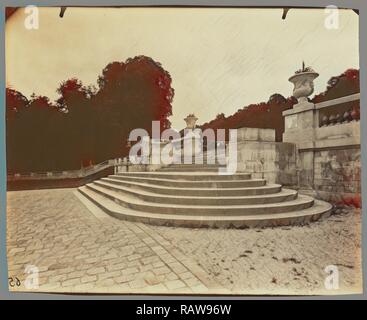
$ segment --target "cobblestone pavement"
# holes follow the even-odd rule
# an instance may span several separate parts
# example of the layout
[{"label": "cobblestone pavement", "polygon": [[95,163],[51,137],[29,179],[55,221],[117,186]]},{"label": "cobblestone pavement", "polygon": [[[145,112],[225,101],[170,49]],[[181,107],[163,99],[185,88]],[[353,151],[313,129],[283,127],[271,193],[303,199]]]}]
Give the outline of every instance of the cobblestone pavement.
[{"label": "cobblestone pavement", "polygon": [[[25,291],[26,267],[33,264],[39,271],[39,291],[64,292],[136,293],[232,294],[307,294],[357,292],[361,290],[360,243],[360,211],[354,211],[341,215],[336,215],[308,226],[242,230],[196,229],[160,227],[118,220],[108,216],[78,196],[75,189],[44,190],[7,192],[7,246],[9,278],[19,278],[20,284],[13,280],[11,290]],[[327,265],[336,265],[339,269],[340,289],[331,291],[323,288],[327,274],[324,270]]]}]

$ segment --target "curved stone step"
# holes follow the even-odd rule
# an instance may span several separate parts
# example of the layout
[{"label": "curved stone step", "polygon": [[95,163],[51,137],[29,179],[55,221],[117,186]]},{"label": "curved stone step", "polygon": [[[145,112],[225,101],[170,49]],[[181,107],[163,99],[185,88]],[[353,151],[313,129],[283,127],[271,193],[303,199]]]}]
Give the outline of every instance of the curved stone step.
[{"label": "curved stone step", "polygon": [[182,180],[166,179],[153,177],[149,177],[129,175],[117,174],[108,176],[114,179],[119,179],[124,181],[128,181],[141,182],[156,185],[166,186],[170,187],[203,188],[228,188],[251,187],[256,187],[263,186],[267,183],[264,179],[232,180],[212,180],[208,181],[203,178],[201,181],[188,181]]},{"label": "curved stone step", "polygon": [[296,199],[297,195],[297,191],[288,189],[284,189],[280,192],[267,195],[237,196],[228,197],[212,196],[199,197],[195,196],[185,196],[178,193],[175,195],[162,195],[147,191],[129,187],[117,185],[104,180],[96,181],[93,183],[110,190],[129,194],[147,202],[171,204],[194,205],[231,205],[254,204],[264,204],[282,202]]},{"label": "curved stone step", "polygon": [[175,205],[160,203],[156,203],[145,201],[133,196],[110,190],[92,183],[86,185],[86,187],[121,205],[137,211],[144,212],[166,214],[171,214],[198,215],[202,216],[211,215],[244,215],[265,214],[270,213],[275,214],[289,211],[302,210],[312,206],[314,201],[311,197],[303,195],[299,195],[297,199],[279,203],[248,205],[221,205],[215,206],[193,205]]},{"label": "curved stone step", "polygon": [[164,167],[157,170],[156,172],[188,172],[193,171],[198,172],[196,171],[207,172],[218,172],[219,168],[220,167],[203,167],[199,168],[189,167],[175,167],[167,166],[169,167]]},{"label": "curved stone step", "polygon": [[331,204],[316,199],[313,206],[306,209],[295,211],[275,214],[268,213],[261,215],[238,215],[210,216],[174,215],[140,212],[127,208],[121,207],[113,201],[84,186],[78,189],[82,194],[108,214],[116,218],[124,220],[139,222],[163,226],[185,227],[196,228],[202,227],[221,228],[240,228],[257,227],[259,228],[292,225],[302,225],[318,219],[323,216],[328,216],[331,211]]},{"label": "curved stone step", "polygon": [[192,171],[211,172],[219,172],[219,168],[222,167],[218,164],[171,164],[171,165],[163,167],[157,170],[157,172],[188,172]]},{"label": "curved stone step", "polygon": [[218,173],[206,172],[194,171],[196,172],[169,172],[155,171],[153,172],[126,172],[118,173],[117,176],[128,177],[134,177],[153,178],[162,179],[190,181],[220,181],[224,180],[228,181],[229,180],[233,181],[238,180],[247,180],[251,179],[251,173],[238,173],[231,175],[219,175]]},{"label": "curved stone step", "polygon": [[142,182],[126,181],[120,179],[116,179],[109,177],[100,179],[104,181],[114,184],[138,189],[160,194],[174,195],[191,196],[201,197],[212,196],[228,197],[239,196],[262,195],[271,194],[279,192],[282,190],[282,186],[278,184],[268,184],[261,186],[248,187],[230,188],[205,188],[175,187],[151,184]]},{"label": "curved stone step", "polygon": [[223,155],[217,156],[212,155],[206,156],[208,155],[203,155],[202,159],[197,158],[193,157],[189,157],[186,159],[182,157],[175,162],[175,159],[173,163],[174,164],[192,165],[199,164],[204,164],[211,165],[215,164],[220,165],[225,165],[227,162],[226,156],[222,154]]},{"label": "curved stone step", "polygon": [[164,167],[156,171],[167,168],[180,168],[195,169],[199,170],[203,168],[218,168],[222,166],[216,163],[210,164],[205,163],[199,164],[186,164],[182,163],[176,164],[175,163]]}]

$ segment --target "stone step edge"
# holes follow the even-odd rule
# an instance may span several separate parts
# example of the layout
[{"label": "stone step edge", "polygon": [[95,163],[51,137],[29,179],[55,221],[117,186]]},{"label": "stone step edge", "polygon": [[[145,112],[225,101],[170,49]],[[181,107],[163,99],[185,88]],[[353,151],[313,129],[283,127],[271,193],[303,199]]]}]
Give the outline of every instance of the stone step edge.
[{"label": "stone step edge", "polygon": [[191,180],[171,179],[167,179],[152,177],[148,177],[133,176],[114,174],[115,175],[111,175],[107,176],[110,177],[123,180],[125,178],[130,178],[137,179],[141,181],[147,181],[149,180],[157,183],[162,182],[186,183],[191,183],[200,185],[201,184],[206,183],[210,184],[211,183],[221,183],[228,184],[235,183],[235,184],[239,183],[258,182],[262,182],[266,183],[265,179],[251,179],[239,180],[241,179],[235,180],[226,179],[222,180]]},{"label": "stone step edge", "polygon": [[[180,205],[178,204],[174,205],[174,208],[181,209],[189,210],[193,209],[208,210],[218,210],[241,209],[270,209],[273,207],[281,207],[295,205],[300,204],[310,204],[313,200],[313,198],[305,195],[298,195],[297,199],[294,200],[271,204],[240,205],[226,205],[222,206],[216,205],[217,206],[199,205]],[[107,190],[105,188],[97,186],[92,183],[86,185],[86,187],[91,188],[105,194],[106,196],[110,196],[124,203],[128,204],[141,205],[157,209],[162,208],[172,208],[172,204],[166,204],[154,203],[142,200],[132,196],[122,195],[118,192]]]},{"label": "stone step edge", "polygon": [[[245,187],[229,188],[220,188],[222,187],[213,188],[199,187],[201,188],[189,187],[173,187],[161,185],[157,185],[149,183],[144,183],[132,181],[127,181],[120,179],[115,179],[111,176],[100,179],[106,181],[110,181],[116,184],[127,183],[138,187],[145,188],[143,187],[152,188],[170,190],[177,190],[177,192],[188,191],[221,191],[225,192],[232,191],[244,191],[257,189],[261,190],[272,189],[279,189],[278,193],[282,190],[282,186],[279,184],[268,184],[260,186]],[[262,193],[258,195],[263,195]]]},{"label": "stone step edge", "polygon": [[107,176],[117,180],[128,182],[141,182],[152,185],[157,186],[165,186],[174,188],[178,187],[195,188],[206,188],[210,187],[219,188],[229,188],[252,187],[256,187],[265,186],[267,182],[265,179],[258,179],[236,180],[190,180],[168,179],[164,179],[152,177],[144,177],[112,175]]},{"label": "stone step edge", "polygon": [[179,227],[195,227],[199,228],[203,227],[222,228],[257,228],[307,224],[312,221],[316,221],[322,216],[326,217],[330,215],[332,207],[329,203],[319,200],[315,200],[314,205],[309,208],[295,212],[289,212],[273,214],[247,216],[205,216],[205,218],[196,216],[172,215],[143,213],[127,208],[121,207],[112,201],[83,186],[78,188],[78,191],[108,214],[118,219],[136,222],[141,222],[153,225]]},{"label": "stone step edge", "polygon": [[198,197],[194,196],[170,195],[156,193],[143,190],[139,189],[135,189],[130,187],[126,187],[112,183],[106,182],[105,183],[106,179],[94,181],[95,184],[102,185],[126,192],[135,194],[139,195],[155,197],[160,198],[168,198],[175,199],[179,198],[186,199],[195,199],[212,200],[216,199],[220,200],[224,200],[244,199],[242,200],[250,199],[254,199],[271,198],[279,196],[287,196],[296,195],[299,193],[295,190],[283,188],[280,192],[267,194],[240,196],[204,196]]},{"label": "stone step edge", "polygon": [[[196,179],[190,180],[190,178],[204,178],[199,181],[205,181],[204,179],[213,178],[215,179],[207,181],[222,181],[227,179],[232,181],[241,179],[230,179],[229,177],[244,178],[248,178],[243,180],[251,180],[251,173],[239,173],[224,175],[215,174],[209,171],[181,171],[175,172],[155,171],[141,172],[137,172],[122,172],[114,174],[117,176],[138,177],[141,178],[141,177],[148,178],[148,177],[157,178],[161,177],[162,179],[173,180],[177,180],[182,179],[182,181],[197,181]],[[227,177],[229,178],[214,180],[218,177]]]},{"label": "stone step edge", "polygon": [[[120,174],[130,175],[133,174],[148,175],[153,174],[163,174],[169,176],[167,175],[172,175],[172,173],[163,173],[155,171],[133,171],[129,172],[121,172]],[[189,171],[187,173],[183,172],[179,172],[178,175],[185,175],[196,176],[201,171],[195,172],[197,173]],[[230,176],[236,176],[247,175],[251,175],[251,173],[249,172],[235,172],[234,174],[230,174]],[[205,172],[201,173],[204,175],[214,176],[218,176],[211,173]]]},{"label": "stone step edge", "polygon": [[[234,191],[258,189],[263,189],[278,188],[282,189],[282,185],[275,183],[262,185],[262,186],[245,187],[231,188],[209,188],[201,187],[203,188],[183,187],[170,187],[158,185],[155,185],[150,183],[146,183],[131,181],[126,181],[122,179],[114,179],[113,177],[117,175],[108,175],[110,176],[100,179],[103,180],[111,180],[116,182],[120,182],[122,181],[131,184],[137,185],[137,186],[167,189],[172,190],[179,190],[177,191],[184,190],[202,190],[206,191],[215,190],[225,190]],[[263,179],[258,179],[256,180],[258,181],[263,181]],[[236,180],[239,181],[249,181],[247,180]],[[250,180],[255,180],[257,179],[252,179]]]},{"label": "stone step edge", "polygon": [[[188,173],[191,172],[199,172],[196,168],[179,168],[181,167],[176,168],[172,168],[166,167],[168,168],[161,168],[155,171],[156,172],[160,172],[158,173],[165,172],[179,173],[184,172]],[[218,172],[218,169],[212,168],[201,168],[200,171],[201,172]]]}]

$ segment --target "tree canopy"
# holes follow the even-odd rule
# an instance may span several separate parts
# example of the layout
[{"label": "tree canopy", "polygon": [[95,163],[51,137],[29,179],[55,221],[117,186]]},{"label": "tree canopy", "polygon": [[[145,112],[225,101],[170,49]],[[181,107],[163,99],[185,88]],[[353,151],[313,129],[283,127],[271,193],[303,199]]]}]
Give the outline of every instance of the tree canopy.
[{"label": "tree canopy", "polygon": [[170,128],[168,117],[172,114],[172,102],[174,91],[171,85],[172,80],[168,72],[164,70],[159,63],[146,56],[138,56],[123,62],[112,62],[105,67],[98,79],[98,87],[86,86],[75,77],[62,82],[56,90],[60,97],[54,102],[43,96],[32,95],[29,100],[19,92],[11,88],[7,88],[6,92],[7,148],[7,168],[9,172],[49,171],[78,169],[82,166],[98,163],[105,160],[127,155],[126,143],[128,135],[133,128],[142,128],[150,132],[152,120],[159,120],[161,124],[161,129]]}]

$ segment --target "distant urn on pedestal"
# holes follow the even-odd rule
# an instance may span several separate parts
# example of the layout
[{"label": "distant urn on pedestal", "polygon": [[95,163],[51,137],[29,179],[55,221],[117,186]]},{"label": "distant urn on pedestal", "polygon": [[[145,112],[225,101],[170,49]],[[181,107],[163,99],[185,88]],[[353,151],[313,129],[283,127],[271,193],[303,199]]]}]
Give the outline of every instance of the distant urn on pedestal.
[{"label": "distant urn on pedestal", "polygon": [[186,123],[186,129],[195,129],[196,125],[196,121],[199,119],[193,114],[189,114],[184,120]]},{"label": "distant urn on pedestal", "polygon": [[310,67],[305,67],[304,61],[302,64],[302,69],[296,71],[294,75],[289,78],[289,81],[294,84],[293,95],[298,101],[298,105],[301,104],[307,103],[308,101],[307,97],[311,95],[314,91],[314,85],[313,80],[317,78],[320,75]]}]

